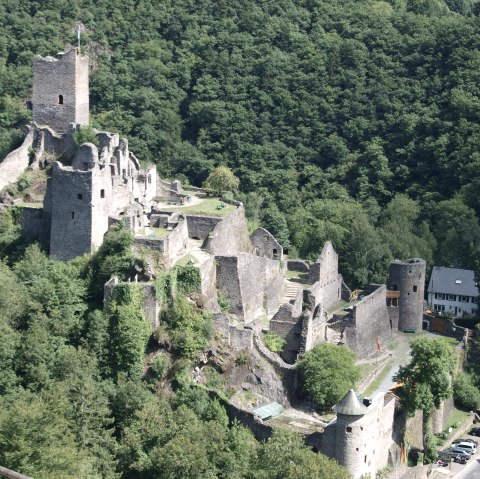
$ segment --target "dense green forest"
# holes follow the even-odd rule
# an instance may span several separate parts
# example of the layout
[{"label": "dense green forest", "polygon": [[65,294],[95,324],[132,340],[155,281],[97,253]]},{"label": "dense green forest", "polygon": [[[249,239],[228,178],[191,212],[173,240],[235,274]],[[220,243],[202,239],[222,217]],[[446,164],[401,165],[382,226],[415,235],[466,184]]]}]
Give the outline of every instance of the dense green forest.
[{"label": "dense green forest", "polygon": [[366,0],[176,1],[131,0],[91,1],[52,1],[2,2],[0,9],[0,157],[17,144],[29,115],[26,105],[31,85],[31,63],[33,54],[55,54],[76,41],[76,27],[81,21],[82,43],[92,58],[91,103],[93,126],[121,132],[129,138],[133,150],[143,160],[156,162],[161,174],[200,185],[214,166],[224,163],[241,178],[241,198],[252,221],[266,226],[280,238],[291,254],[314,259],[324,241],[331,238],[341,257],[341,271],[353,286],[385,279],[389,259],[422,256],[431,264],[477,268],[480,238],[478,189],[479,185],[480,43],[479,4],[474,0],[393,0],[389,2]]}]

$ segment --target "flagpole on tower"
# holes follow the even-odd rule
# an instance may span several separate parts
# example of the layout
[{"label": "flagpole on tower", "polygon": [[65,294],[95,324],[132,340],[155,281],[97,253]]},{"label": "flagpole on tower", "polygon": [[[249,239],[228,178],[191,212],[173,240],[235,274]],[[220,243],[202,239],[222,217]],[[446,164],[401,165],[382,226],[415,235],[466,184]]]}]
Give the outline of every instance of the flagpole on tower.
[{"label": "flagpole on tower", "polygon": [[80,26],[78,26],[77,33],[78,50],[80,51],[80,41],[81,37],[80,32]]}]

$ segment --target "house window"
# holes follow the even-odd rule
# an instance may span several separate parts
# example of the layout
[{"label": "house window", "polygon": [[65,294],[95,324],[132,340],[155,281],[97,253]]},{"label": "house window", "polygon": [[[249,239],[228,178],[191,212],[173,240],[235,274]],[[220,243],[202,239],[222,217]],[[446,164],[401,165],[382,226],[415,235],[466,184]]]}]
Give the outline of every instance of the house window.
[{"label": "house window", "polygon": [[444,300],[445,298],[445,294],[441,293],[435,293],[435,299],[437,299]]},{"label": "house window", "polygon": [[81,193],[78,193],[77,195],[77,199],[82,200],[83,196]]},{"label": "house window", "polygon": [[474,297],[472,297],[470,298],[472,303],[476,303],[476,298]]},{"label": "house window", "polygon": [[447,300],[452,301],[456,301],[456,295],[451,294],[447,294],[446,297]]},{"label": "house window", "polygon": [[352,432],[352,427],[351,426],[347,426],[346,428],[346,432]]},{"label": "house window", "polygon": [[105,198],[105,191],[106,190],[102,189],[100,191],[100,196],[101,198]]},{"label": "house window", "polygon": [[75,217],[75,214],[72,210],[71,215],[71,216],[72,221]]},{"label": "house window", "polygon": [[417,292],[417,285],[413,285],[413,292]]},{"label": "house window", "polygon": [[63,105],[64,104],[64,100],[63,95],[59,95],[58,98],[58,103],[59,105]]},{"label": "house window", "polygon": [[473,314],[477,314],[477,309],[473,308],[472,307],[471,313]]},{"label": "house window", "polygon": [[438,311],[441,312],[445,311],[445,305],[438,304],[434,304],[433,307],[434,311]]},{"label": "house window", "polygon": [[462,302],[469,302],[469,298],[468,296],[464,296],[460,295],[459,297],[459,301]]}]

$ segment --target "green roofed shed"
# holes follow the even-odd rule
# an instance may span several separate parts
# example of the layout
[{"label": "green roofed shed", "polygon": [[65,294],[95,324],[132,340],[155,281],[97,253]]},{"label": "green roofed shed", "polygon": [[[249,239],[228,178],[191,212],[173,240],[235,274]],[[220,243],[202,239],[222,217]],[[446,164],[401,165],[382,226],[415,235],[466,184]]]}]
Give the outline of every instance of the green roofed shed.
[{"label": "green roofed shed", "polygon": [[283,406],[275,402],[265,404],[254,409],[252,411],[254,414],[264,420],[270,419],[281,415],[283,410]]}]

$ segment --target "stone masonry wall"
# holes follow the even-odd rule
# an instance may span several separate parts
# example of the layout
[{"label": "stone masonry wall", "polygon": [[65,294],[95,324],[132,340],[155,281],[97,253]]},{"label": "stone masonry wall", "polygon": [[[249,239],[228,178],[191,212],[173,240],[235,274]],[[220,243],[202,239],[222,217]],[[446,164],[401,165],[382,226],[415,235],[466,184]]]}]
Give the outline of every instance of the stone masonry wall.
[{"label": "stone masonry wall", "polygon": [[188,233],[189,237],[195,239],[206,240],[217,224],[221,222],[223,218],[217,217],[204,216],[190,215],[186,215],[188,228]]},{"label": "stone masonry wall", "polygon": [[38,241],[44,248],[48,248],[48,243],[49,239],[48,230],[49,222],[44,213],[43,209],[39,208],[24,207],[22,210],[22,233],[28,241]]},{"label": "stone masonry wall", "polygon": [[217,288],[220,293],[229,300],[230,308],[230,312],[237,315],[242,319],[244,319],[244,312],[242,296],[238,271],[238,260],[236,256],[215,257],[216,269],[216,278]]},{"label": "stone masonry wall", "polygon": [[[356,352],[358,358],[366,358],[376,353],[377,349],[377,340],[380,339],[381,346],[387,343],[391,336],[391,330],[388,312],[386,304],[386,285],[371,285],[369,289],[370,293],[366,296],[357,304],[353,306],[353,321],[355,325],[355,343],[346,342],[349,348]],[[347,335],[347,341],[352,340]]]},{"label": "stone masonry wall", "polygon": [[28,168],[30,161],[29,153],[33,147],[35,134],[33,129],[30,125],[27,130],[27,133],[22,145],[7,155],[0,164],[0,191],[9,184],[16,182],[24,171]]},{"label": "stone masonry wall", "polygon": [[70,123],[88,125],[89,107],[88,89],[89,85],[88,80],[89,74],[88,57],[79,54],[75,48],[68,52],[55,58],[51,57],[34,57],[33,64],[33,88],[32,99],[33,121],[41,125],[48,125],[58,132],[67,131]]},{"label": "stone masonry wall", "polygon": [[254,248],[254,252],[256,255],[266,257],[272,259],[277,259],[281,260],[283,257],[283,248],[274,237],[270,232],[263,228],[257,228],[251,235],[250,237]]},{"label": "stone masonry wall", "polygon": [[247,328],[243,329],[230,325],[229,328],[229,341],[230,347],[234,350],[248,350],[252,349],[253,345],[253,330]]},{"label": "stone masonry wall", "polygon": [[246,253],[241,253],[236,256],[216,256],[217,270],[216,268],[217,288],[230,301],[230,311],[238,316],[247,323],[251,322],[257,316],[265,312],[270,313],[277,308],[283,290],[284,266],[280,261],[272,260]]},{"label": "stone masonry wall", "polygon": [[209,259],[205,261],[199,266],[201,282],[201,292],[203,299],[205,307],[210,311],[219,312],[219,308],[217,300],[216,275],[216,266],[214,257],[210,257]]},{"label": "stone masonry wall", "polygon": [[205,243],[205,250],[213,255],[224,256],[234,255],[243,252],[252,252],[253,250],[249,235],[245,215],[244,208],[241,203],[235,211],[223,217],[222,221],[218,223],[208,237]]},{"label": "stone masonry wall", "polygon": [[[54,163],[51,181],[51,204],[52,209],[50,243],[50,254],[58,259],[68,260],[87,253],[91,253],[92,223],[91,216],[92,186],[92,171],[82,171],[64,170],[59,163]],[[81,194],[81,199],[76,196]]]}]

